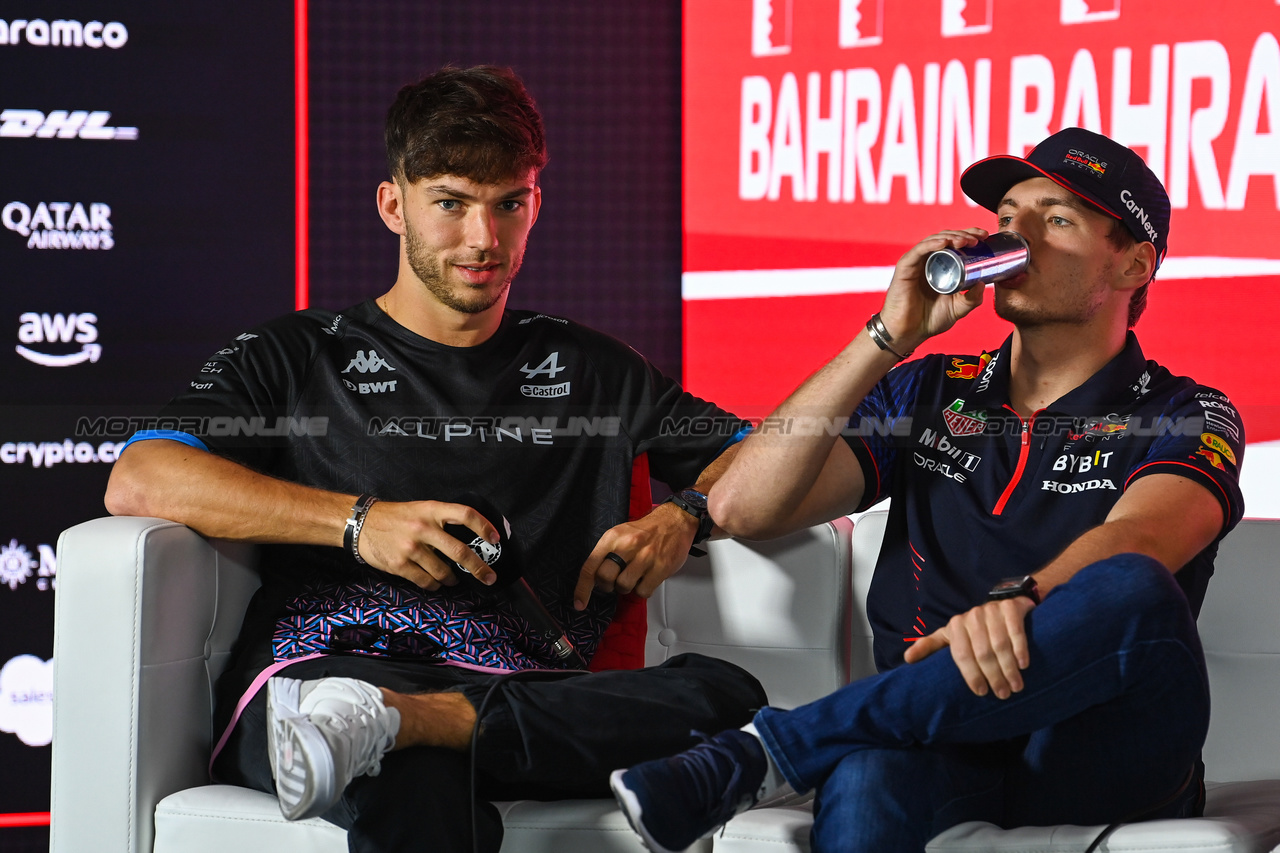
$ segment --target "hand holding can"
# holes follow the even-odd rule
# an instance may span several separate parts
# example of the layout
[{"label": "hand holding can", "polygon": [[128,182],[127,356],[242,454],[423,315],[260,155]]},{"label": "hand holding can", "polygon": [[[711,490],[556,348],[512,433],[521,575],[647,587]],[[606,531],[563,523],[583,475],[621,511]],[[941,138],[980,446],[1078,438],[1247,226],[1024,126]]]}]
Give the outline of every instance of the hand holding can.
[{"label": "hand holding can", "polygon": [[942,249],[929,255],[925,263],[925,276],[930,288],[941,294],[947,294],[977,286],[1014,277],[1026,269],[1029,263],[1029,245],[1023,236],[1014,231],[999,231],[970,247]]}]

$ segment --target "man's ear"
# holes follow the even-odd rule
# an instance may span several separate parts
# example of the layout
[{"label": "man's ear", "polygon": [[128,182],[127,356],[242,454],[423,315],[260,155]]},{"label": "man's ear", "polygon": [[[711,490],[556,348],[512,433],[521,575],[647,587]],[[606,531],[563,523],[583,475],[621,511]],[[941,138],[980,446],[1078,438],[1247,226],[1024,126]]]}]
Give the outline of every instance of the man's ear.
[{"label": "man's ear", "polygon": [[401,186],[398,182],[384,181],[378,185],[377,196],[377,202],[379,214],[386,225],[391,231],[400,235],[404,235],[406,230],[404,214],[404,198]]},{"label": "man's ear", "polygon": [[1149,282],[1157,269],[1157,251],[1151,242],[1136,243],[1126,254],[1127,263],[1122,274],[1118,289],[1125,291],[1132,291]]},{"label": "man's ear", "polygon": [[531,198],[533,213],[530,225],[536,223],[540,209],[542,197],[541,189],[540,185],[535,184]]}]

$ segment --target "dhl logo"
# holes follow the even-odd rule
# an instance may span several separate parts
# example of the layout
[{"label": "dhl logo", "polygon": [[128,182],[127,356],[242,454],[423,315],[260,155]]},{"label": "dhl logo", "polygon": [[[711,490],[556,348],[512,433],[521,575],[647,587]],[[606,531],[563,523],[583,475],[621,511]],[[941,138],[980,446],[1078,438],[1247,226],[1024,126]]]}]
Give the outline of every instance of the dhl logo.
[{"label": "dhl logo", "polygon": [[977,363],[966,363],[962,357],[952,357],[952,368],[946,371],[946,377],[954,379],[972,380],[977,378],[983,369],[990,361],[992,357],[990,353],[983,353]]}]

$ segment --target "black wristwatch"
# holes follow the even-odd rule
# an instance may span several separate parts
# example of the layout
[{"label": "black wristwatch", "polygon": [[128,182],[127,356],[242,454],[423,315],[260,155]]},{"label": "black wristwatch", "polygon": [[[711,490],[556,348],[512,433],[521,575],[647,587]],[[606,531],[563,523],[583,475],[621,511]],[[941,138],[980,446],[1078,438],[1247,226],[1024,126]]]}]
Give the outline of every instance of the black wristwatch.
[{"label": "black wristwatch", "polygon": [[709,514],[707,503],[707,496],[695,489],[689,488],[673,494],[664,501],[673,503],[697,519],[699,523],[697,531],[693,540],[695,546],[709,539],[714,523]]},{"label": "black wristwatch", "polygon": [[995,601],[1020,597],[1030,598],[1037,606],[1042,602],[1038,590],[1037,584],[1033,576],[1027,575],[1018,577],[1005,578],[998,582],[988,593],[988,601]]}]

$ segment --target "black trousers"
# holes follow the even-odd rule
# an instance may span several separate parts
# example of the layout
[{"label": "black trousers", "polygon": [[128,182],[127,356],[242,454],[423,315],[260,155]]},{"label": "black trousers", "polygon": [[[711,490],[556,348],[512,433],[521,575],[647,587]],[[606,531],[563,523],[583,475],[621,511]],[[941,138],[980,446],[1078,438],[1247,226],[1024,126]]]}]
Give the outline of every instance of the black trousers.
[{"label": "black trousers", "polygon": [[[302,680],[345,675],[402,693],[461,691],[478,710],[485,703],[477,744],[476,850],[497,852],[502,841],[502,823],[490,800],[598,798],[611,797],[607,782],[610,771],[684,750],[697,742],[694,730],[710,734],[746,724],[767,700],[759,681],[736,665],[698,655],[679,655],[660,666],[640,670],[540,675],[522,674],[512,679],[455,667],[337,655],[286,667],[281,675]],[[412,747],[384,755],[380,775],[354,779],[339,801],[322,817],[348,830],[349,849],[355,853],[397,853],[422,850],[437,853],[471,852],[470,755],[442,748]],[[275,794],[267,750],[266,693],[264,688],[246,708],[213,768],[217,780]]]}]

